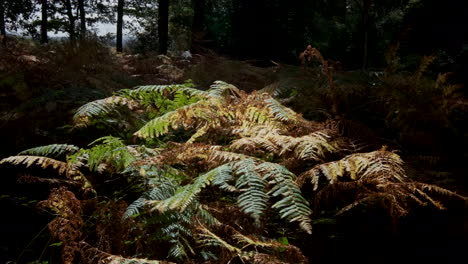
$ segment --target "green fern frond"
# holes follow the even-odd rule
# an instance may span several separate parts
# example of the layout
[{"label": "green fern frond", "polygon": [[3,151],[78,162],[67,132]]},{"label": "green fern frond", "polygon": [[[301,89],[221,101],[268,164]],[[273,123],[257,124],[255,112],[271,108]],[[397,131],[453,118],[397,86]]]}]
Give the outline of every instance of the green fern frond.
[{"label": "green fern frond", "polygon": [[206,209],[204,205],[199,205],[198,207],[196,216],[198,220],[202,221],[205,224],[209,226],[217,226],[221,225],[221,222],[216,218]]},{"label": "green fern frond", "polygon": [[272,98],[267,98],[266,100],[265,98],[266,105],[271,114],[278,120],[281,121],[286,122],[293,121],[297,121],[297,115],[295,112],[288,108],[280,104],[279,102]]},{"label": "green fern frond", "polygon": [[150,121],[133,135],[143,138],[152,138],[167,134],[170,129],[175,129],[181,126],[185,128],[190,127],[190,123],[195,119],[205,116],[207,112],[203,110],[209,110],[206,101],[200,101],[187,105],[165,114]]},{"label": "green fern frond", "polygon": [[235,186],[241,193],[238,197],[238,205],[244,213],[248,214],[254,218],[256,224],[260,224],[260,218],[267,207],[267,202],[269,198],[265,190],[268,182],[262,178],[260,174],[257,173],[255,163],[251,158],[234,163],[233,168],[235,170],[236,174],[240,176],[236,182]]},{"label": "green fern frond", "polygon": [[278,209],[281,217],[290,221],[291,222],[299,222],[300,227],[309,234],[312,233],[312,227],[310,217],[312,212],[309,206],[309,204],[303,196],[299,187],[294,181],[296,180],[296,176],[286,168],[278,164],[265,162],[258,165],[256,169],[264,175],[263,178],[269,182],[273,187],[267,194],[273,197],[281,197],[281,199],[274,204],[272,208]]},{"label": "green fern frond", "polygon": [[143,195],[128,206],[123,216],[124,219],[128,218],[134,215],[138,215],[140,209],[146,205],[148,200],[162,200],[170,198],[175,193],[177,186],[171,179],[163,178],[159,180],[157,184],[153,183],[153,187],[147,192],[143,193]]},{"label": "green fern frond", "polygon": [[42,146],[28,149],[20,152],[18,155],[24,155],[43,156],[47,157],[56,158],[65,154],[71,154],[76,153],[79,149],[79,148],[73,145],[63,144],[52,144],[50,145]]},{"label": "green fern frond", "polygon": [[239,89],[233,85],[219,80],[214,82],[214,84],[210,86],[210,89],[206,92],[208,93],[208,97],[214,98],[221,99],[230,94],[233,94],[237,96],[241,93]]},{"label": "green fern frond", "polygon": [[169,132],[169,128],[171,124],[170,119],[171,116],[174,115],[175,111],[173,111],[165,114],[150,121],[137,131],[134,135],[139,137],[142,138],[152,138],[167,134]]},{"label": "green fern frond", "polygon": [[142,93],[149,92],[154,92],[163,94],[165,92],[171,93],[174,92],[184,92],[192,96],[204,97],[208,96],[206,91],[199,90],[191,87],[193,85],[182,84],[178,84],[180,85],[153,85],[139,86],[134,89],[129,91],[131,96],[136,96]]},{"label": "green fern frond", "polygon": [[164,212],[168,210],[177,210],[183,212],[189,205],[193,203],[196,199],[197,194],[205,187],[211,184],[211,183],[218,173],[225,168],[221,167],[221,168],[218,167],[196,178],[193,183],[184,186],[177,189],[176,193],[171,197],[167,199],[158,201],[151,201],[147,203],[152,207],[152,210],[157,210],[161,212]]},{"label": "green fern frond", "polygon": [[218,186],[222,189],[227,191],[234,192],[239,190],[234,186],[228,183],[230,182],[234,179],[233,174],[232,168],[231,168],[230,164],[226,164],[216,168],[217,172],[212,182],[213,185]]},{"label": "green fern frond", "polygon": [[76,126],[86,126],[90,124],[91,119],[97,117],[104,116],[116,111],[118,107],[122,106],[126,106],[130,109],[138,108],[139,104],[134,100],[119,96],[112,96],[110,97],[90,102],[82,106],[78,109],[73,117],[74,122]]},{"label": "green fern frond", "polygon": [[108,137],[103,137],[96,140],[89,145],[96,145],[89,149],[82,149],[77,153],[69,157],[68,162],[70,164],[74,164],[81,161],[79,160],[84,158],[87,162],[87,164],[92,171],[99,171],[103,167],[104,163],[112,165],[113,168],[118,171],[124,171],[131,164],[136,160],[135,156],[131,153],[137,151],[134,149],[126,146],[121,139],[110,136],[106,136]]}]

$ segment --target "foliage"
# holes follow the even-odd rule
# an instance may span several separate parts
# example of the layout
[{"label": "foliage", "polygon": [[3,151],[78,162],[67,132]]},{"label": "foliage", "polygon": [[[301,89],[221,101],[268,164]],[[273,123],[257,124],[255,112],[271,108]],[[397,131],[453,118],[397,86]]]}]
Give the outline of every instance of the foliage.
[{"label": "foliage", "polygon": [[[52,191],[52,196],[41,205],[55,211],[58,216],[48,227],[57,240],[64,243],[62,256],[65,262],[72,261],[77,253],[86,260],[93,254],[102,262],[121,263],[153,263],[152,259],[166,259],[183,262],[207,260],[228,261],[234,259],[278,263],[282,261],[305,263],[306,259],[299,249],[292,245],[282,245],[275,241],[275,227],[287,221],[290,234],[301,234],[290,225],[297,223],[306,234],[312,233],[312,204],[318,216],[321,207],[335,204],[335,213],[339,215],[359,208],[380,199],[387,202],[380,204],[396,219],[408,214],[414,207],[427,206],[442,210],[447,209],[443,201],[467,199],[444,188],[411,180],[399,155],[385,149],[360,154],[349,133],[342,129],[339,122],[331,120],[321,123],[306,120],[266,93],[258,92],[247,93],[228,83],[217,81],[206,91],[194,89],[190,84],[146,86],[121,91],[118,95],[90,103],[77,110],[74,121],[78,124],[88,124],[94,120],[105,120],[121,107],[129,107],[147,123],[132,131],[140,145],[127,145],[126,141],[110,136],[100,138],[91,143],[87,150],[68,145],[52,145],[30,149],[22,153],[58,157],[67,156],[68,163],[57,161],[47,157],[29,156],[18,156],[2,159],[2,164],[51,167],[62,173],[80,176],[70,178],[85,187],[75,193],[64,188]],[[93,208],[95,220],[85,225],[82,219],[82,210]],[[81,232],[94,227],[104,242],[98,243]],[[85,198],[90,189],[98,195],[93,202]],[[99,201],[103,205],[84,205]],[[169,137],[178,142],[163,142]],[[285,260],[280,252],[288,252]],[[56,205],[59,196],[63,205]],[[158,253],[150,249],[160,247]]]}]

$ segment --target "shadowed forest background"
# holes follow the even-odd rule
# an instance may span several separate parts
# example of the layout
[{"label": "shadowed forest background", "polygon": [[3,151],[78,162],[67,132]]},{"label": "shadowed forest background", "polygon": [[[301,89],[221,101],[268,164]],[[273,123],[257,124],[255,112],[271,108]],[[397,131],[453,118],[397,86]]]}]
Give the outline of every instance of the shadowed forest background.
[{"label": "shadowed forest background", "polygon": [[[426,262],[452,263],[465,259],[468,242],[467,118],[468,32],[465,21],[468,14],[468,2],[455,0],[151,0],[0,0],[0,136],[0,207],[3,213],[0,228],[0,263],[331,263],[346,261],[365,263]],[[102,28],[116,29],[103,35]]]}]

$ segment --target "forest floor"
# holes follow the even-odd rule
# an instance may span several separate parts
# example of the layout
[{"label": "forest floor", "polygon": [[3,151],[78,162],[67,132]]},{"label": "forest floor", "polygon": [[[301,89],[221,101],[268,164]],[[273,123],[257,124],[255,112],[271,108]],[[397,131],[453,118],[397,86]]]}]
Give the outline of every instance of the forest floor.
[{"label": "forest floor", "polygon": [[[222,80],[248,92],[257,90],[274,91],[278,100],[310,120],[323,121],[330,119],[339,121],[346,133],[360,135],[377,148],[385,145],[398,152],[407,163],[408,170],[418,181],[438,185],[468,197],[468,180],[466,173],[468,130],[465,125],[468,121],[468,102],[465,87],[450,83],[450,76],[431,72],[425,64],[411,72],[388,70],[367,72],[355,71],[325,70],[320,58],[312,56],[307,65],[294,66],[271,62],[271,67],[255,67],[255,61],[246,62],[228,59],[209,52],[203,55],[186,53],[178,56],[120,54],[93,41],[83,42],[78,45],[53,43],[46,47],[40,47],[23,40],[17,40],[0,49],[0,135],[3,140],[0,152],[1,159],[28,148],[55,143],[71,143],[84,148],[103,131],[98,128],[85,135],[72,132],[70,124],[74,111],[87,102],[109,96],[119,90],[144,85],[182,83],[190,79],[198,88],[206,90],[215,80]],[[378,262],[385,263],[417,261],[433,262],[437,261],[452,262],[465,255],[464,248],[468,243],[468,212],[465,205],[464,210],[452,212],[421,211],[403,219],[396,231],[379,210],[368,213],[366,218],[340,219],[340,225],[317,222],[316,232],[310,242],[318,249],[309,260],[320,263],[363,259],[363,263]],[[47,242],[44,227],[50,219],[38,215],[33,202],[26,199],[27,192],[35,192],[30,188],[21,189],[22,185],[2,175],[0,202],[4,217],[1,225],[0,262],[19,258],[32,260],[38,256]],[[10,197],[2,194],[13,189],[17,191],[18,197]],[[407,254],[408,259],[401,260]]]}]

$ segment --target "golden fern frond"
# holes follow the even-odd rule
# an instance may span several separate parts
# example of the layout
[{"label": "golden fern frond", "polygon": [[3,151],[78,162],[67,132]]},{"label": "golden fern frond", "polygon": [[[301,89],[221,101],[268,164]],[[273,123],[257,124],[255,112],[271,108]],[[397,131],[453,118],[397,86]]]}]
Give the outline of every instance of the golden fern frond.
[{"label": "golden fern frond", "polygon": [[348,178],[352,180],[357,180],[365,178],[371,178],[382,177],[390,181],[403,182],[406,176],[403,167],[403,162],[397,154],[383,150],[366,153],[360,153],[349,155],[338,161],[321,164],[302,174],[298,180],[298,183],[303,184],[306,179],[310,179],[315,191],[318,187],[319,181],[321,177],[325,177],[329,185],[342,179]]},{"label": "golden fern frond", "polygon": [[92,246],[83,240],[78,243],[80,254],[84,263],[111,264],[174,264],[176,263],[165,261],[153,260],[137,258],[128,258],[120,256],[110,254],[106,252],[102,251],[97,248]]},{"label": "golden fern frond", "polygon": [[39,156],[54,157],[58,157],[65,154],[72,154],[78,151],[80,149],[79,148],[73,145],[63,144],[52,144],[50,145],[42,146],[28,149],[20,152],[18,155],[28,155]]},{"label": "golden fern frond", "polygon": [[270,123],[268,124],[259,125],[255,124],[251,126],[244,126],[234,127],[232,130],[232,134],[239,136],[240,138],[253,137],[264,137],[271,134],[278,135],[287,132],[277,126],[273,124]]},{"label": "golden fern frond", "polygon": [[18,165],[22,164],[27,166],[25,167],[30,167],[34,165],[40,166],[42,168],[52,167],[52,168],[57,170],[59,174],[69,174],[70,168],[66,162],[59,161],[51,158],[38,156],[20,155],[22,156],[13,156],[0,160],[0,164],[7,164]]},{"label": "golden fern frond", "polygon": [[242,250],[230,244],[214,233],[207,228],[200,224],[198,224],[197,229],[198,232],[197,237],[197,242],[205,246],[215,246],[223,248],[228,250],[229,252],[234,253],[240,253],[241,251]]},{"label": "golden fern frond", "polygon": [[106,98],[90,102],[82,106],[78,109],[73,117],[73,120],[76,127],[84,127],[89,125],[90,119],[94,117],[105,116],[103,115],[109,114],[115,111],[118,107],[123,106],[127,106],[131,110],[139,107],[139,103],[134,100],[119,96],[112,96]]},{"label": "golden fern frond", "polygon": [[416,80],[420,80],[422,76],[426,71],[428,67],[432,64],[437,57],[436,55],[432,55],[428,56],[423,56],[423,58],[421,60],[419,67],[415,73],[414,72],[414,77]]},{"label": "golden fern frond", "polygon": [[260,149],[276,154],[281,157],[289,157],[292,153],[298,160],[310,160],[319,161],[324,159],[327,154],[343,151],[345,145],[334,134],[332,130],[324,130],[320,131],[317,131],[305,136],[300,137],[296,137],[281,135],[270,134],[260,137],[242,138],[233,142],[230,147],[235,150],[239,150],[254,151]]}]

